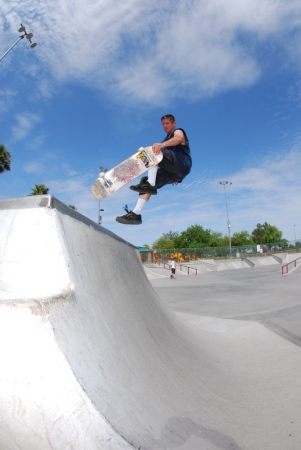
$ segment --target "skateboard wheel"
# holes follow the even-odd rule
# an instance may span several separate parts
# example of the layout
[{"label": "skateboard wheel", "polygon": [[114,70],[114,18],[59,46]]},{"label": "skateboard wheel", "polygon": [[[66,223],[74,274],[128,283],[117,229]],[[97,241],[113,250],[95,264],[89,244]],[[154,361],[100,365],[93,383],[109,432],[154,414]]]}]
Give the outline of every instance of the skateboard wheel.
[{"label": "skateboard wheel", "polygon": [[115,189],[113,186],[109,188],[109,192],[112,193],[116,190]]},{"label": "skateboard wheel", "polygon": [[137,150],[140,152],[144,150],[144,147],[141,147]]},{"label": "skateboard wheel", "polygon": [[99,177],[99,178],[103,178],[105,175],[105,173],[104,172],[100,172]]}]

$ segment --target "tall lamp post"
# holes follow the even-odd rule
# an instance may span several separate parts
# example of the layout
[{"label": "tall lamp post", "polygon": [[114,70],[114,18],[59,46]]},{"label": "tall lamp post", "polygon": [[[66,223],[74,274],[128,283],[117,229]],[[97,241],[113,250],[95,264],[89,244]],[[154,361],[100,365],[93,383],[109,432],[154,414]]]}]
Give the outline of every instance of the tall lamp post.
[{"label": "tall lamp post", "polygon": [[230,233],[231,224],[229,218],[228,207],[227,202],[226,189],[226,185],[228,184],[232,185],[232,182],[224,181],[220,181],[220,184],[224,186],[225,199],[226,203],[227,217],[227,221],[228,229],[229,241],[230,255],[231,257],[231,231]]},{"label": "tall lamp post", "polygon": [[102,215],[101,217],[100,212],[103,212],[104,210],[105,209],[101,209],[100,206],[100,201],[99,199],[98,214],[98,225],[101,225],[102,223]]},{"label": "tall lamp post", "polygon": [[294,227],[295,243],[295,249],[296,247],[296,225],[293,225]]},{"label": "tall lamp post", "polygon": [[16,42],[8,49],[0,59],[0,62],[18,42],[26,37],[30,43],[30,48],[35,48],[37,44],[37,43],[32,42],[31,40],[33,36],[33,34],[31,33],[27,33],[25,26],[22,25],[22,23],[20,24],[19,33],[25,33],[21,35],[20,35]]},{"label": "tall lamp post", "polygon": [[[99,199],[98,212],[98,225],[102,225],[102,215],[101,217],[100,212],[102,212],[105,210],[100,208],[100,201]],[[100,166],[100,168],[101,172],[102,172],[106,173],[107,171],[106,167],[104,170],[103,166]]]}]

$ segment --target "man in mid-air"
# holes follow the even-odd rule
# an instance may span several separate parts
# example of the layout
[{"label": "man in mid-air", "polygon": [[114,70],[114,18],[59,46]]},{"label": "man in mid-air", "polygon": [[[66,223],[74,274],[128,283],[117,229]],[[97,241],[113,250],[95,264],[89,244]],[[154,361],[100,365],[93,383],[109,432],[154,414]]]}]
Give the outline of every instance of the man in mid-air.
[{"label": "man in mid-air", "polygon": [[162,117],[161,120],[164,130],[167,134],[164,140],[160,143],[154,143],[152,147],[153,152],[157,155],[162,151],[163,159],[157,166],[151,167],[148,171],[148,176],[142,177],[139,184],[130,186],[130,189],[140,194],[136,205],[133,211],[129,211],[126,215],[116,217],[116,221],[123,224],[137,225],[142,223],[141,212],[148,201],[151,195],[157,195],[157,190],[168,184],[176,184],[181,182],[189,173],[191,169],[192,162],[188,138],[184,130],[180,128],[176,128],[176,122],[173,115],[167,114]]}]

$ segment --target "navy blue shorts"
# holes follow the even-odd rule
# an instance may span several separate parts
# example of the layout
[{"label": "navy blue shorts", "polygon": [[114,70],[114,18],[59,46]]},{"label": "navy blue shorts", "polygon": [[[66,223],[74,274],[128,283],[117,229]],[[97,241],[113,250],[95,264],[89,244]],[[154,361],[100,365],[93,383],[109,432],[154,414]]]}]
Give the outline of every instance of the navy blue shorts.
[{"label": "navy blue shorts", "polygon": [[161,150],[164,156],[162,161],[158,165],[158,171],[156,177],[156,188],[159,189],[165,185],[175,183],[180,183],[190,171],[190,166],[188,172],[183,170],[183,166],[180,162],[178,158],[176,157],[176,153],[169,149],[165,148]]}]

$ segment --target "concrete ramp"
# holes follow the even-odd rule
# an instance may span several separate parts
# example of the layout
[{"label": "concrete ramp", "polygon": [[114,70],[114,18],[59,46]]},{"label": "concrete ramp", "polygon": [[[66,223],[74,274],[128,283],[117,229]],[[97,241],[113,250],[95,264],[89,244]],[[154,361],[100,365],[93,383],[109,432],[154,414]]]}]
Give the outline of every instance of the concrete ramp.
[{"label": "concrete ramp", "polygon": [[0,294],[1,298],[0,317],[0,448],[6,450],[79,449],[124,449],[133,448],[143,450],[170,449],[205,450],[232,449],[298,450],[301,442],[301,354],[299,348],[255,323],[206,318],[173,313],[162,304],[147,279],[136,248],[49,196],[40,196],[0,201]]}]

